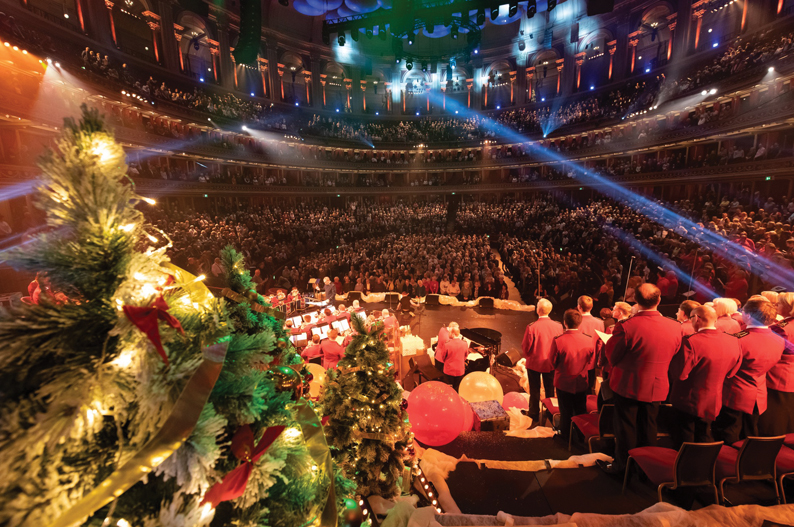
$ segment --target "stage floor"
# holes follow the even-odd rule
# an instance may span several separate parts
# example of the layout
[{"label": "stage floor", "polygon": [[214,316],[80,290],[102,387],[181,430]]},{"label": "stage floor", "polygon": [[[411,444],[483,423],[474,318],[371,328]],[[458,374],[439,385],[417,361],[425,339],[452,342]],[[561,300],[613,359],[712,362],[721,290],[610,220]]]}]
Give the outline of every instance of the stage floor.
[{"label": "stage floor", "polygon": [[[487,328],[499,331],[502,335],[501,351],[507,351],[513,349],[520,351],[522,339],[527,325],[538,319],[534,312],[516,311],[491,308],[471,307],[458,307],[438,305],[436,306],[425,306],[424,314],[411,317],[409,323],[413,334],[418,336],[424,340],[426,346],[430,347],[430,339],[437,336],[441,327],[452,322],[457,322],[461,328]],[[377,303],[361,303],[367,313],[376,310],[389,309],[394,311],[397,304]]]}]

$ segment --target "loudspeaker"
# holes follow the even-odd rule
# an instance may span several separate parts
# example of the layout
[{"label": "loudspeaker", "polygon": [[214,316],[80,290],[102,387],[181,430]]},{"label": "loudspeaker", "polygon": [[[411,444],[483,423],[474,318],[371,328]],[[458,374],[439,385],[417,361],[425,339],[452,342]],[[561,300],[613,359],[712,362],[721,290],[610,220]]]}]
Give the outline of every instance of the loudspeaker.
[{"label": "loudspeaker", "polygon": [[608,13],[614,11],[614,0],[587,0],[587,15],[591,16]]},{"label": "loudspeaker", "polygon": [[501,353],[495,358],[495,362],[504,366],[510,367],[514,367],[519,361],[522,357],[519,351],[514,349]]},{"label": "loudspeaker", "polygon": [[258,56],[261,39],[262,18],[261,5],[261,0],[240,0],[240,31],[238,43],[233,53],[235,60],[237,64],[250,64],[256,61]]},{"label": "loudspeaker", "polygon": [[577,43],[579,39],[579,23],[574,23],[571,27],[571,32],[570,43]]},{"label": "loudspeaker", "polygon": [[395,303],[399,302],[400,298],[400,297],[399,293],[389,292],[385,294],[384,302],[391,303]]},{"label": "loudspeaker", "polygon": [[488,297],[484,297],[479,300],[479,307],[484,308],[493,308],[494,306],[494,302],[493,298]]},{"label": "loudspeaker", "polygon": [[439,305],[439,295],[435,294],[429,294],[426,296],[425,303],[427,305]]}]

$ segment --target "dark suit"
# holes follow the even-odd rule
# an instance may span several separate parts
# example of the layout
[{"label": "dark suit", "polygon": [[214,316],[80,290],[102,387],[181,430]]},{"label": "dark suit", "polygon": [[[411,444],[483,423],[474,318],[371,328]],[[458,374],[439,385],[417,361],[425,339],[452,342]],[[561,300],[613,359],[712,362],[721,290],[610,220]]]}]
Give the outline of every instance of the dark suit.
[{"label": "dark suit", "polygon": [[540,317],[537,321],[527,326],[522,343],[522,354],[526,360],[526,365],[530,390],[529,411],[529,416],[536,422],[539,416],[540,392],[541,377],[542,378],[547,398],[555,395],[554,384],[553,365],[550,359],[552,345],[554,338],[563,334],[563,326],[547,317]]},{"label": "dark suit", "polygon": [[724,380],[735,375],[741,364],[741,349],[737,338],[715,329],[704,329],[692,335],[684,337],[681,349],[672,361],[670,369],[672,382],[670,398],[670,402],[676,410],[678,425],[671,430],[678,446],[684,442],[712,442],[711,424],[720,412],[722,405],[722,393]]},{"label": "dark suit", "polygon": [[629,450],[641,446],[655,446],[657,433],[656,420],[660,403],[666,399],[669,389],[668,373],[670,362],[681,346],[682,334],[679,322],[663,317],[658,311],[641,311],[636,315],[617,324],[606,348],[606,356],[611,367],[609,382],[614,393],[616,449],[615,464],[617,468],[625,467]]}]

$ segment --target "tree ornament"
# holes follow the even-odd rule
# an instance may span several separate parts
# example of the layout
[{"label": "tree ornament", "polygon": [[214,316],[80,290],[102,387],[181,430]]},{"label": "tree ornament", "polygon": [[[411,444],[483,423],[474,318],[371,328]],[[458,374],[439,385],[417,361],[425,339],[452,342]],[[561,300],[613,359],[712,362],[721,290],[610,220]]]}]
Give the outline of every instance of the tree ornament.
[{"label": "tree ornament", "polygon": [[286,366],[276,366],[270,368],[265,374],[276,383],[276,391],[281,392],[293,392],[293,400],[297,400],[302,396],[303,390],[303,383],[300,375],[293,369]]},{"label": "tree ornament", "polygon": [[288,343],[288,339],[284,337],[279,337],[277,340],[277,344],[278,348],[283,349],[287,348]]},{"label": "tree ornament", "polygon": [[407,410],[408,406],[408,400],[403,398],[400,404],[400,408],[403,410]]},{"label": "tree ornament", "polygon": [[351,499],[345,499],[345,510],[343,511],[342,522],[342,527],[360,527],[363,522],[364,517],[363,515],[363,511],[355,501]]}]

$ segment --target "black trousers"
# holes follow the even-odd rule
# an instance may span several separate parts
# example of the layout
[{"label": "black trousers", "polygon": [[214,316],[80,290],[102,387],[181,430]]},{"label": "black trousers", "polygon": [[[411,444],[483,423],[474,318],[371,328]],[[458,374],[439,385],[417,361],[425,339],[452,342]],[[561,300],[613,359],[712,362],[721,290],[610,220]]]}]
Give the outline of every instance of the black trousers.
[{"label": "black trousers", "polygon": [[767,410],[759,417],[758,426],[758,430],[761,436],[775,436],[794,433],[794,392],[785,392],[767,388]]},{"label": "black trousers", "polygon": [[604,404],[613,404],[613,393],[609,385],[609,379],[608,372],[602,372],[603,380],[597,395],[597,408],[600,412]]},{"label": "black trousers", "polygon": [[560,431],[563,438],[568,439],[571,425],[571,417],[587,413],[586,403],[587,399],[587,392],[572,393],[561,390],[557,390],[558,405],[560,412]]},{"label": "black trousers", "polygon": [[722,441],[727,445],[731,445],[736,442],[749,436],[758,436],[758,423],[759,417],[758,408],[756,404],[752,414],[750,414],[723,406],[717,418],[713,424],[713,433],[715,440]]},{"label": "black trousers", "polygon": [[446,375],[446,381],[447,383],[452,385],[453,389],[456,391],[458,391],[459,386],[464,376],[463,375],[459,376],[456,376]]},{"label": "black trousers", "polygon": [[545,391],[546,397],[555,397],[555,390],[553,382],[554,376],[554,372],[539,372],[527,369],[530,392],[529,405],[528,409],[529,417],[533,419],[533,423],[537,421],[539,417],[540,407],[540,398],[541,378]]},{"label": "black trousers", "polygon": [[657,418],[661,402],[644,402],[622,396],[614,392],[615,411],[614,416],[614,430],[616,438],[615,466],[621,469],[625,467],[628,457],[628,451],[634,448],[642,446],[655,446],[657,434]]},{"label": "black trousers", "polygon": [[673,409],[675,426],[672,426],[670,431],[676,450],[685,442],[705,443],[712,442],[713,438],[711,432],[711,421],[699,417],[675,408]]}]

